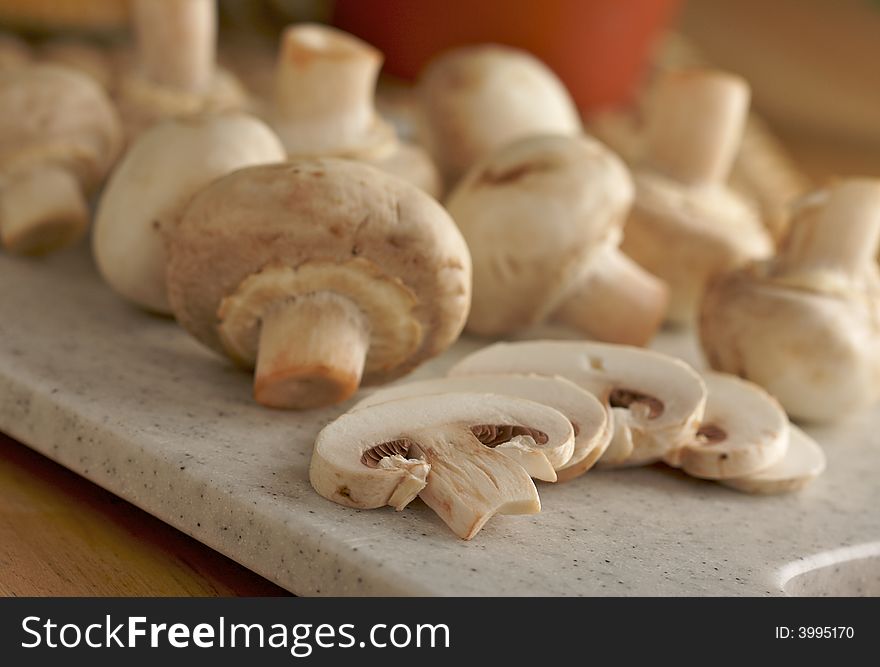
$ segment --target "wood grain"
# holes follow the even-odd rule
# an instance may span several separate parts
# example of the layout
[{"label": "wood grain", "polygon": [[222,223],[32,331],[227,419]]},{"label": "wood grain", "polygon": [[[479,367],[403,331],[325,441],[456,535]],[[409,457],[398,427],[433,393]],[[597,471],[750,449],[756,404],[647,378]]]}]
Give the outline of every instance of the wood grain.
[{"label": "wood grain", "polygon": [[5,436],[0,433],[0,596],[241,596],[286,595],[283,590],[151,516]]}]

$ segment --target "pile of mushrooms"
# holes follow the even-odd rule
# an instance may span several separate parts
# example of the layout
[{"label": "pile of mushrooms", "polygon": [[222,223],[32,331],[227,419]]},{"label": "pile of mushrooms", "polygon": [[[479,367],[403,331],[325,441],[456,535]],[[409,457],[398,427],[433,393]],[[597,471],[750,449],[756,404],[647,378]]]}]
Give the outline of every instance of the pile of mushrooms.
[{"label": "pile of mushrooms", "polygon": [[310,481],[319,495],[345,506],[367,510],[388,505],[400,511],[418,496],[462,539],[472,539],[493,514],[534,514],[541,509],[534,481],[567,482],[594,468],[615,468],[662,462],[702,479],[713,480],[748,493],[778,493],[800,489],[825,470],[825,454],[807,435],[790,424],[780,404],[758,386],[733,376],[711,373],[703,377],[681,360],[648,350],[613,344],[560,341],[532,341],[489,345],[455,364],[447,377],[396,385],[374,392],[319,432],[310,468]]}]

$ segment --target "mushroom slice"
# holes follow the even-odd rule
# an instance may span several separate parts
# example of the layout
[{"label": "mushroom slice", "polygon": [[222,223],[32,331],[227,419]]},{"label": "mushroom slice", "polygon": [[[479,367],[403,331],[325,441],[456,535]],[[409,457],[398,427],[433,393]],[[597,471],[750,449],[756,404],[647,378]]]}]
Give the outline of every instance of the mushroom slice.
[{"label": "mushroom slice", "polygon": [[522,374],[497,374],[438,378],[396,385],[376,391],[358,403],[355,409],[412,396],[423,396],[459,392],[483,392],[529,399],[555,408],[567,417],[572,424],[575,436],[572,446],[562,443],[552,449],[545,446],[539,449],[522,447],[514,440],[498,446],[498,450],[516,460],[533,478],[553,482],[562,477],[569,479],[585,472],[607,447],[611,437],[607,414],[603,407],[593,395],[564,378]]},{"label": "mushroom slice", "polygon": [[626,447],[626,437],[632,441],[632,449],[625,459],[620,456],[602,463],[634,465],[652,462],[693,440],[705,408],[706,394],[705,385],[699,375],[683,361],[656,352],[628,346],[580,341],[527,341],[512,343],[498,343],[484,348],[462,360],[451,369],[450,375],[466,375],[492,373],[533,373],[562,376],[574,382],[596,396],[609,410],[616,408],[627,411],[613,415],[618,443]]},{"label": "mushroom slice", "polygon": [[795,491],[801,489],[824,472],[826,465],[826,458],[822,449],[813,439],[796,426],[789,425],[790,436],[787,450],[784,458],[767,468],[756,473],[742,477],[721,480],[722,484],[746,493],[761,494],[774,494]]},{"label": "mushroom slice", "polygon": [[708,392],[706,412],[694,441],[668,454],[664,459],[669,465],[679,467],[692,476],[708,479],[722,479],[737,478],[753,474],[765,469],[784,458],[789,440],[789,424],[786,414],[776,399],[755,384],[727,374],[709,373],[704,376]]},{"label": "mushroom slice", "polygon": [[496,448],[516,438],[522,447],[545,447],[551,450],[574,442],[574,431],[568,419],[555,409],[524,399],[490,394],[452,393],[434,396],[419,396],[383,403],[348,412],[324,428],[318,436],[310,466],[310,481],[317,492],[327,499],[351,507],[369,509],[389,504],[401,510],[416,494],[461,538],[470,540],[493,514],[532,514],[541,511],[537,491],[526,470]]}]

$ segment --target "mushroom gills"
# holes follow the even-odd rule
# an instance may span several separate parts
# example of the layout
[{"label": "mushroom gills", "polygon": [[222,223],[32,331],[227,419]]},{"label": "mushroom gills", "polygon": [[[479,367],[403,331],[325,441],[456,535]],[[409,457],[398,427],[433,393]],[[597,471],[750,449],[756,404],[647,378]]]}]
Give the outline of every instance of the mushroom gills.
[{"label": "mushroom gills", "polygon": [[747,476],[721,480],[724,485],[746,493],[759,494],[775,494],[796,491],[801,489],[824,472],[826,465],[826,457],[821,447],[797,426],[790,425],[790,436],[787,452],[782,459],[764,470]]},{"label": "mushroom gills", "polygon": [[574,436],[573,426],[563,414],[547,406],[517,397],[475,393],[449,393],[437,395],[403,398],[352,410],[325,427],[317,438],[310,468],[310,479],[315,490],[324,497],[344,505],[365,509],[390,504],[401,509],[416,493],[460,538],[471,539],[494,514],[531,514],[540,511],[540,502],[535,486],[526,470],[502,450],[511,440],[520,439],[519,446],[572,447]]},{"label": "mushroom gills", "polygon": [[406,397],[435,395],[459,391],[482,392],[520,397],[550,406],[564,414],[572,424],[575,434],[574,446],[536,446],[547,443],[524,442],[515,438],[497,449],[517,460],[533,478],[545,481],[566,481],[586,472],[606,449],[611,438],[607,413],[599,401],[590,393],[565,378],[530,374],[490,374],[437,378],[422,381],[401,383],[375,391],[357,404],[355,409]]}]

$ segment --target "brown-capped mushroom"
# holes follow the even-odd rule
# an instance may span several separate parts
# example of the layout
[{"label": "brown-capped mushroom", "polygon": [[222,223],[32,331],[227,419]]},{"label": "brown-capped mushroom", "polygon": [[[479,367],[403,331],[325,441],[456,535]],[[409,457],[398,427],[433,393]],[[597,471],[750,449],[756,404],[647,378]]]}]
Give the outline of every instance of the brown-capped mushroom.
[{"label": "brown-capped mushroom", "polygon": [[633,198],[633,184],[624,164],[600,143],[586,136],[537,135],[509,143],[474,166],[464,177],[449,198],[446,205],[468,243],[474,262],[474,301],[467,325],[468,331],[487,336],[505,335],[549,319],[564,322],[595,338],[606,341],[642,345],[648,342],[664,319],[667,298],[665,285],[619,252],[621,230]]},{"label": "brown-capped mushroom", "polygon": [[732,162],[740,143],[750,95],[747,82],[736,76],[709,70],[682,70],[665,74],[656,84],[646,131],[645,165],[634,173],[636,196],[622,245],[624,251],[650,272],[666,281],[670,289],[669,319],[682,324],[693,321],[706,283],[714,274],[735,268],[753,259],[767,257],[772,251],[773,243],[755,210],[726,184]]},{"label": "brown-capped mushroom", "polygon": [[227,112],[186,118],[166,120],[148,129],[136,139],[112,174],[103,192],[96,212],[92,242],[94,258],[104,279],[121,296],[143,308],[164,314],[170,314],[165,280],[166,258],[164,235],[172,231],[175,217],[196,192],[215,179],[240,168],[258,164],[284,162],[285,153],[280,141],[263,122],[242,112]]},{"label": "brown-capped mushroom", "polygon": [[459,392],[477,392],[519,397],[545,404],[564,414],[572,424],[575,435],[573,448],[561,445],[556,449],[525,449],[514,440],[497,448],[521,464],[533,478],[545,481],[566,481],[585,473],[602,455],[610,442],[612,430],[607,413],[601,403],[591,394],[572,382],[561,377],[510,373],[445,377],[397,384],[377,390],[358,403],[354,409],[408,397],[427,396]]},{"label": "brown-capped mushroom", "polygon": [[162,118],[194,115],[199,113],[241,108],[247,103],[245,93],[233,76],[216,66],[217,0],[133,0],[131,9],[137,49],[135,66],[121,78],[119,96],[119,105],[129,136],[134,136]]},{"label": "brown-capped mushroom", "polygon": [[317,438],[310,466],[310,483],[321,496],[345,506],[366,509],[390,505],[400,510],[418,495],[461,539],[472,539],[494,514],[533,514],[540,511],[540,501],[534,484],[525,469],[497,448],[517,438],[521,447],[539,450],[571,446],[574,436],[572,425],[564,415],[547,406],[517,397],[472,393],[453,393],[405,398],[348,412],[324,428]]},{"label": "brown-capped mushroom", "polygon": [[343,157],[367,162],[412,183],[435,197],[440,193],[439,176],[428,155],[419,147],[401,142],[392,126],[377,114],[374,101],[376,82],[383,57],[379,51],[353,36],[328,26],[306,23],[290,25],[283,33],[277,68],[274,104],[270,114],[272,124],[281,138],[291,158],[316,157]]},{"label": "brown-capped mushroom", "polygon": [[602,466],[635,465],[655,461],[693,440],[705,410],[706,388],[699,374],[681,360],[648,350],[629,346],[573,341],[527,341],[512,343],[498,343],[484,348],[466,357],[451,369],[450,375],[465,375],[495,373],[533,373],[565,377],[590,392],[604,404],[614,420],[614,441],[599,461]]},{"label": "brown-capped mushroom", "polygon": [[87,229],[90,216],[86,197],[97,188],[116,159],[122,144],[121,126],[114,107],[100,86],[88,77],[74,70],[53,65],[30,65],[0,72],[0,180],[0,240],[12,253],[41,254],[69,244],[81,237]]},{"label": "brown-capped mushroom", "polygon": [[779,462],[785,457],[790,435],[788,418],[779,403],[759,386],[731,375],[716,373],[709,373],[703,376],[708,392],[705,414],[693,441],[663,457],[665,462],[693,476],[708,479],[726,479],[743,477],[757,473]]},{"label": "brown-capped mushroom", "polygon": [[708,290],[703,301],[700,322],[700,339],[706,356],[713,369],[733,373],[757,383],[777,398],[792,417],[814,421],[833,421],[880,400],[880,274],[875,259],[880,239],[880,180],[852,179],[838,182],[828,190],[806,197],[797,207],[786,238],[774,259],[752,264],[718,278]]},{"label": "brown-capped mushroom", "polygon": [[418,87],[420,106],[419,134],[421,142],[427,147],[448,183],[452,184],[474,164],[511,141],[538,134],[579,135],[582,129],[579,113],[567,90],[555,74],[538,59],[524,51],[506,46],[490,44],[461,47],[445,52],[433,60],[420,76]]},{"label": "brown-capped mushroom", "polygon": [[361,162],[329,158],[242,169],[214,182],[196,194],[179,219],[169,245],[168,285],[171,307],[179,322],[196,338],[245,367],[256,366],[254,391],[258,403],[277,407],[302,408],[345,401],[361,383],[380,383],[398,377],[445,349],[459,336],[470,302],[471,265],[467,247],[447,212],[432,198],[414,186]]}]

